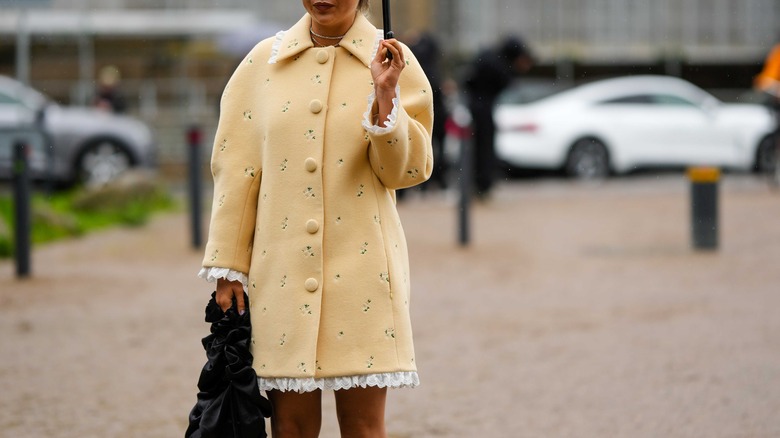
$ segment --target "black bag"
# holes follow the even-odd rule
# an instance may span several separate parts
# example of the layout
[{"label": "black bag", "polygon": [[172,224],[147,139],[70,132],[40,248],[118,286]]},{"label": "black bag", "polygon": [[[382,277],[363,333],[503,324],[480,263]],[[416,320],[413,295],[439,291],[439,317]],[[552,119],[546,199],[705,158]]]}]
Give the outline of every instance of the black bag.
[{"label": "black bag", "polygon": [[208,361],[203,367],[198,383],[198,399],[189,416],[189,425],[184,438],[266,438],[265,418],[271,416],[271,403],[260,394],[256,373],[252,367],[250,314],[248,306],[248,297],[244,293],[244,298],[247,305],[246,312],[242,315],[238,314],[235,298],[231,308],[223,312],[215,300],[214,292],[205,310],[205,321],[211,323],[211,334],[202,340]]}]

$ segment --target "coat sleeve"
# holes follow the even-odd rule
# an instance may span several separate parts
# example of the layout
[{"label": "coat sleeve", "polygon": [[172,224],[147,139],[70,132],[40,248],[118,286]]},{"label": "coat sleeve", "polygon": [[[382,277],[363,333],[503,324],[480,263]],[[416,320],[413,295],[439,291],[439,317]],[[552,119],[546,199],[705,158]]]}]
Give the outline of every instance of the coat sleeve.
[{"label": "coat sleeve", "polygon": [[392,112],[385,127],[380,127],[375,124],[377,109],[374,94],[369,99],[369,106],[363,121],[363,125],[369,135],[369,159],[374,172],[385,186],[390,189],[399,189],[413,186],[422,183],[430,177],[433,167],[433,158],[432,147],[433,103],[431,87],[421,67],[408,48],[404,46],[404,52],[408,63],[401,75]]},{"label": "coat sleeve", "polygon": [[211,158],[211,168],[214,181],[214,194],[208,240],[202,265],[206,267],[219,267],[248,274],[250,264],[262,170],[260,149],[261,141],[257,120],[259,109],[253,107],[258,101],[252,86],[256,65],[251,63],[251,53],[235,71],[229,81],[221,98],[220,115]]}]

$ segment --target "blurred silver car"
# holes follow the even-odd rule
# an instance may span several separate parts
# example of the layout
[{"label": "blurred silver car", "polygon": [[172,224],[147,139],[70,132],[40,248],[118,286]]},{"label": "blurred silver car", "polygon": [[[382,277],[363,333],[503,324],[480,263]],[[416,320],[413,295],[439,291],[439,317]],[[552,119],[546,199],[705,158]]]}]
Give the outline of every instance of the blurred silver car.
[{"label": "blurred silver car", "polygon": [[151,130],[142,121],[126,116],[113,114],[96,108],[59,106],[37,91],[11,78],[0,76],[0,180],[12,177],[14,144],[22,140],[31,146],[28,154],[32,176],[36,179],[49,178],[55,182],[69,183],[78,182],[90,185],[97,185],[110,181],[131,167],[152,167],[155,162],[155,144]]}]

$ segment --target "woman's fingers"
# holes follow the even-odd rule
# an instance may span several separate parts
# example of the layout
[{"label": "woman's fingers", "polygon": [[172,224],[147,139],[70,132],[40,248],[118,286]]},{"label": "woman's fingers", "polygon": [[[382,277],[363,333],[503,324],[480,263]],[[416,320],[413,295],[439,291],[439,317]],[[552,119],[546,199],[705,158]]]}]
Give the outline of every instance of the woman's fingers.
[{"label": "woman's fingers", "polygon": [[223,312],[227,311],[233,304],[233,299],[235,298],[238,305],[238,312],[242,314],[245,309],[243,286],[240,281],[229,281],[225,279],[219,279],[217,282],[217,288],[215,298],[215,300]]}]

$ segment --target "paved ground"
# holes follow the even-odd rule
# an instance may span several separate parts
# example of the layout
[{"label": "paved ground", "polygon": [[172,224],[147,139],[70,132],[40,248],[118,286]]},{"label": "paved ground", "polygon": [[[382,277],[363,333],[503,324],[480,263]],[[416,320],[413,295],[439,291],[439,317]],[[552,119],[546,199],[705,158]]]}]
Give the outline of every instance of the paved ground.
[{"label": "paved ground", "polygon": [[[681,176],[621,178],[602,185],[583,186],[561,181],[526,181],[503,185],[491,202],[475,207],[472,247],[457,247],[454,203],[442,196],[410,196],[401,207],[411,251],[417,352],[423,387],[391,392],[387,424],[392,437],[780,437],[780,273],[780,195],[748,176],[727,176],[721,189],[721,250],[709,254],[692,251],[689,244],[688,187]],[[201,314],[211,289],[195,277],[201,255],[188,248],[187,220],[182,214],[159,217],[143,229],[118,229],[40,248],[34,252],[34,279],[16,282],[10,262],[0,262],[0,435],[11,437],[163,437],[182,437],[188,412],[195,400],[195,385],[204,357],[198,340],[208,331]],[[326,396],[324,438],[337,436],[331,395]]]}]

